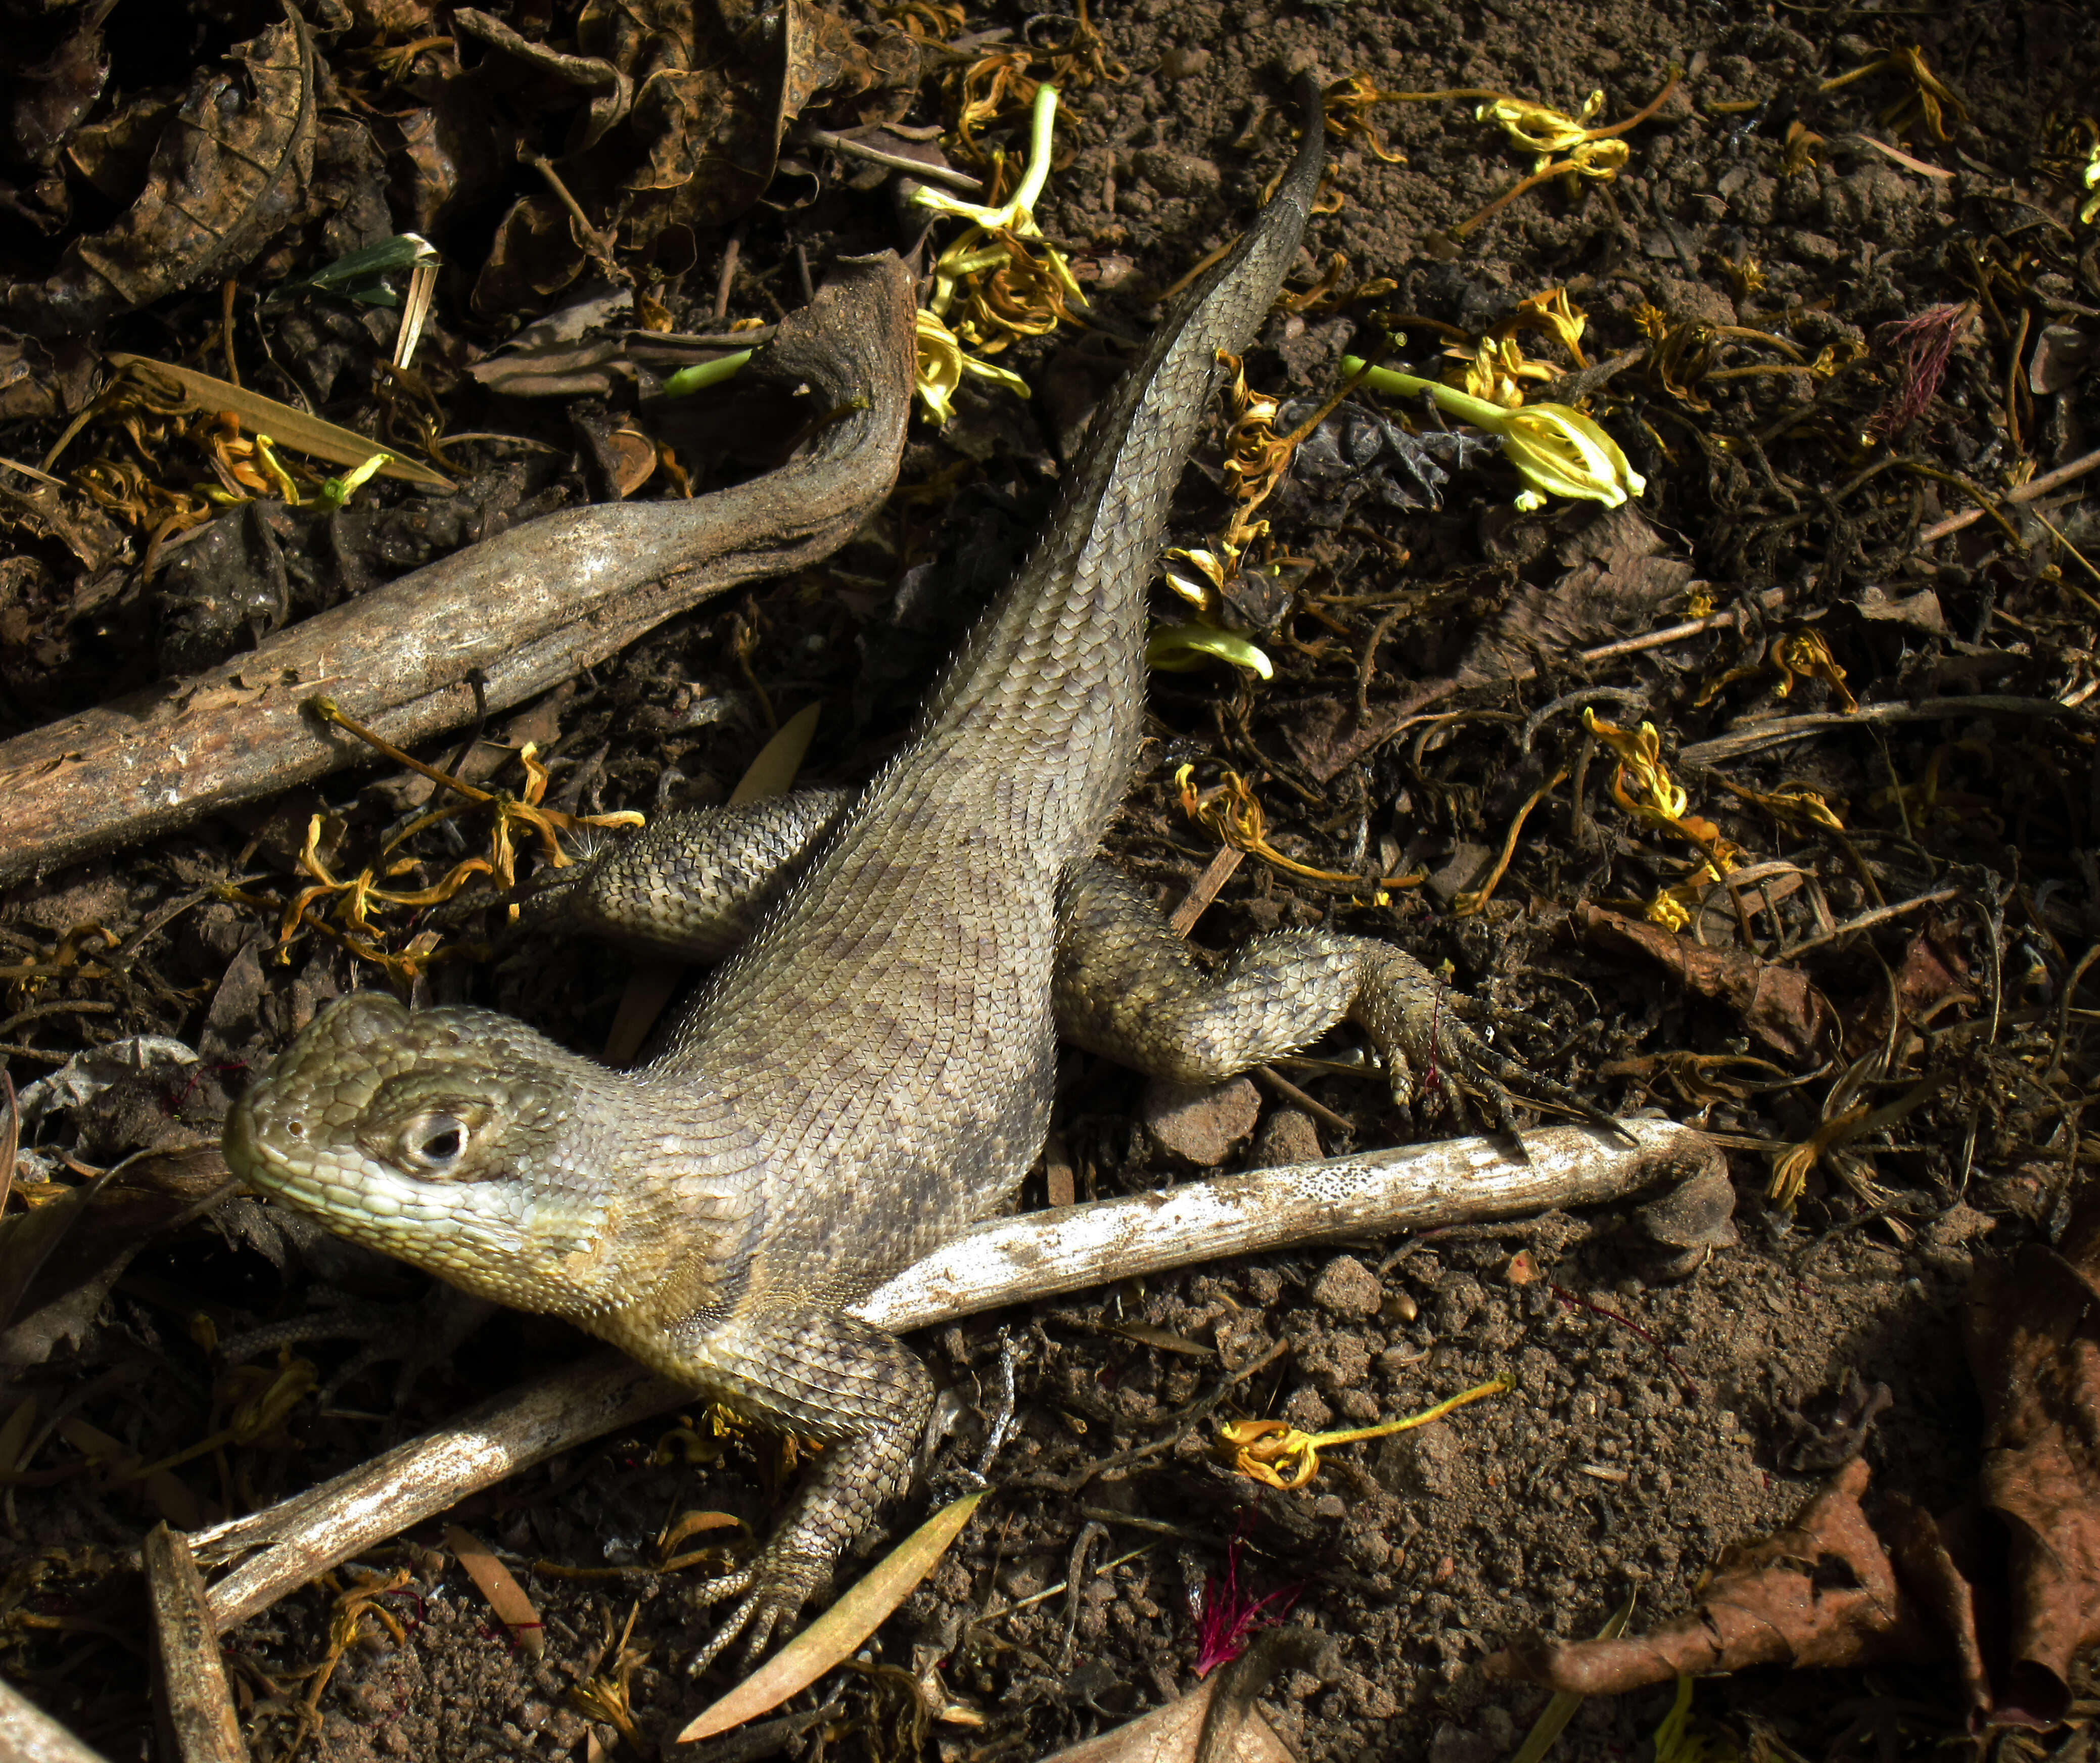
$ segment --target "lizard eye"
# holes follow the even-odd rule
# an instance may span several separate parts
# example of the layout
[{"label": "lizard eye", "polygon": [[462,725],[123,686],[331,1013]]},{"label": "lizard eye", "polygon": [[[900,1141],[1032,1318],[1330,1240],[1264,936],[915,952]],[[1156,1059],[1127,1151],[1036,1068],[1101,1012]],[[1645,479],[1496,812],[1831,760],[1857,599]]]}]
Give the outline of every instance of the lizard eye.
[{"label": "lizard eye", "polygon": [[469,1134],[466,1125],[451,1114],[433,1113],[420,1116],[403,1131],[400,1143],[403,1160],[410,1166],[437,1173],[444,1173],[457,1165],[465,1151]]}]

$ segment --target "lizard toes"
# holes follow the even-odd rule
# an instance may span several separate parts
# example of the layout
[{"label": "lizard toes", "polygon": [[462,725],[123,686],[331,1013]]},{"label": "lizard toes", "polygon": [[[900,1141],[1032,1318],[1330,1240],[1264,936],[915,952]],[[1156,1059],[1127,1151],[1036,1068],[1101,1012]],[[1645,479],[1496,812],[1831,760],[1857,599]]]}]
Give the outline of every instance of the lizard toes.
[{"label": "lizard toes", "polygon": [[761,1593],[749,1589],[754,1575],[747,1569],[707,1581],[694,1588],[691,1596],[697,1605],[704,1609],[739,1593],[748,1593],[717,1626],[711,1636],[687,1661],[686,1671],[695,1677],[704,1672],[748,1624]]}]

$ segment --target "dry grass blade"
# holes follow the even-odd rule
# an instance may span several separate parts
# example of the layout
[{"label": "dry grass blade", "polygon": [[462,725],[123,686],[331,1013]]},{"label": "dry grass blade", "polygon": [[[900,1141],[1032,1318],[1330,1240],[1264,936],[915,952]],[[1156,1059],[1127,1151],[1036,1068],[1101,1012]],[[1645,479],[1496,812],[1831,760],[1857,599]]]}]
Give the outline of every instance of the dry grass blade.
[{"label": "dry grass blade", "polygon": [[[138,355],[115,352],[105,358],[119,370],[162,376],[176,382],[200,411],[232,413],[250,431],[268,434],[275,444],[334,464],[354,467],[386,449],[370,438],[209,374]],[[380,475],[431,488],[452,489],[452,480],[431,469],[395,456],[380,469]]]},{"label": "dry grass blade", "polygon": [[788,792],[792,787],[817,727],[822,705],[814,702],[786,720],[754,758],[730,796],[730,806],[739,806]]},{"label": "dry grass blade", "polygon": [[447,1527],[445,1543],[519,1647],[536,1659],[545,1655],[545,1641],[542,1621],[530,1597],[505,1566],[477,1538],[458,1526]]},{"label": "dry grass blade", "polygon": [[770,1711],[851,1655],[929,1572],[967,1522],[984,1496],[981,1490],[953,1502],[927,1520],[796,1640],[699,1715],[677,1736],[680,1744],[708,1739]]}]

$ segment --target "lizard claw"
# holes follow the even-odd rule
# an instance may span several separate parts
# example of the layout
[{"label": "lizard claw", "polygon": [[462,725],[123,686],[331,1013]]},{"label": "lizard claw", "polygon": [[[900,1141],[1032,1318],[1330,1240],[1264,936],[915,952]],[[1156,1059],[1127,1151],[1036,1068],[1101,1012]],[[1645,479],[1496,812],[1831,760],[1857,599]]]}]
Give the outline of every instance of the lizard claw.
[{"label": "lizard claw", "polygon": [[768,1548],[747,1567],[703,1583],[692,1595],[702,1609],[743,1593],[709,1638],[687,1662],[687,1673],[696,1677],[705,1671],[740,1636],[739,1664],[748,1671],[777,1635],[783,1639],[825,1574],[827,1563],[798,1553]]},{"label": "lizard claw", "polygon": [[1622,1138],[1630,1138],[1623,1126],[1566,1086],[1527,1069],[1485,1041],[1470,1024],[1515,1020],[1445,986],[1416,960],[1398,950],[1387,949],[1379,961],[1380,971],[1360,1001],[1357,1012],[1386,1058],[1396,1101],[1411,1109],[1419,1101],[1437,1102],[1463,1120],[1477,1111],[1489,1116],[1497,1131],[1516,1138],[1511,1097],[1553,1104]]}]

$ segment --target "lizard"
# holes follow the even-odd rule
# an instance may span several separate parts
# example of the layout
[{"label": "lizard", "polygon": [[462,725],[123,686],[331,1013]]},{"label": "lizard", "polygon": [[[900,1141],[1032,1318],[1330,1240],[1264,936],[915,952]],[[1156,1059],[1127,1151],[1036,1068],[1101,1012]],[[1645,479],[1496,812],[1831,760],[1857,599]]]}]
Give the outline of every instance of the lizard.
[{"label": "lizard", "polygon": [[845,1549],[907,1484],[935,1392],[927,1368],[904,1343],[844,1313],[878,1283],[1010,1200],[1048,1136],[1057,1038],[1181,1082],[1215,1081],[1304,1045],[1350,1017],[1382,1052],[1396,1096],[1410,1104],[1428,1084],[1469,1094],[1511,1133],[1511,1089],[1612,1124],[1568,1089],[1523,1070],[1475,1031],[1488,1013],[1383,940],[1312,929],[1268,933],[1206,974],[1137,886],[1096,855],[1135,767],[1140,730],[1146,595],[1168,508],[1225,352],[1245,348],[1294,263],[1324,165],[1321,92],[1306,78],[1304,137],[1273,197],[1229,253],[1172,304],[1140,358],[1100,407],[1037,547],[960,644],[903,745],[858,793],[807,792],[736,808],[684,811],[568,870],[536,906],[647,953],[719,961],[645,1065],[608,1070],[503,1014],[459,1005],[412,1012],[387,993],[355,992],[318,1014],[235,1107],[223,1141],[234,1173],[345,1234],[501,1303],[563,1316],[753,1421],[826,1443],[774,1533],[745,1564],[695,1588],[701,1606],[738,1600],[690,1662],[699,1670],[740,1634],[748,1659],[788,1633]]}]

